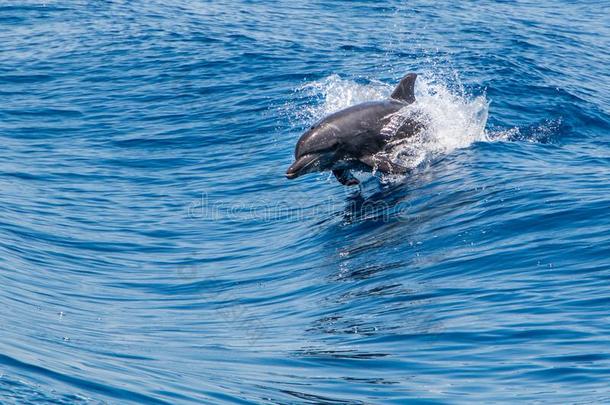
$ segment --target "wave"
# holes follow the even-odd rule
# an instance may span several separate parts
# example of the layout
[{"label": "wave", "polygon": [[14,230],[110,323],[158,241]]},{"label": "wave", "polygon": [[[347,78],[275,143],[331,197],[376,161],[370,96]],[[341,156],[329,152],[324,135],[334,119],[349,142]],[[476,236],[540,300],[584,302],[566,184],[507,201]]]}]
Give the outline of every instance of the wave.
[{"label": "wave", "polygon": [[[384,129],[391,136],[405,119],[414,119],[425,124],[425,129],[416,135],[394,146],[388,154],[392,161],[410,169],[421,168],[458,149],[467,148],[477,142],[524,142],[547,143],[552,142],[563,130],[563,121],[561,117],[522,127],[496,128],[486,128],[489,112],[490,103],[485,94],[475,95],[468,92],[455,73],[450,79],[429,72],[418,76],[415,88],[416,101],[402,109]],[[295,91],[305,99],[305,106],[289,105],[286,110],[296,127],[306,127],[332,113],[359,103],[387,98],[395,86],[376,80],[370,80],[365,83],[342,78],[335,73],[320,80],[312,81],[301,86]],[[382,181],[400,181],[403,176],[395,176],[383,175]]]}]

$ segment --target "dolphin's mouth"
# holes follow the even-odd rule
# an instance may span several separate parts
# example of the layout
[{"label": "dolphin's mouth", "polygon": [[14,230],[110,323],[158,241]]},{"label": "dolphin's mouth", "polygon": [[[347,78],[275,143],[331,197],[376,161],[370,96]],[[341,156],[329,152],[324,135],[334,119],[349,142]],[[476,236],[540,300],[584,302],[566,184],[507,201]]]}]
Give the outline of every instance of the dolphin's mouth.
[{"label": "dolphin's mouth", "polygon": [[319,161],[321,155],[317,154],[306,154],[298,159],[287,169],[286,174],[286,179],[293,179],[299,177],[300,175],[308,173],[311,170],[307,170],[314,167]]}]

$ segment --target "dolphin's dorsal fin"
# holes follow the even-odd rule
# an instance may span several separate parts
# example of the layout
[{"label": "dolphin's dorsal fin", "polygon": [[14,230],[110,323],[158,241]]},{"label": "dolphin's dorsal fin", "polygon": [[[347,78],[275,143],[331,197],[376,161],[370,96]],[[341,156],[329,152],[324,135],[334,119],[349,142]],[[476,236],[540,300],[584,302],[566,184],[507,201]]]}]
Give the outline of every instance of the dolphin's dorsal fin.
[{"label": "dolphin's dorsal fin", "polygon": [[411,103],[415,102],[414,89],[415,81],[418,76],[414,73],[409,73],[401,79],[398,85],[393,92],[390,97],[396,100],[402,101],[407,103]]}]

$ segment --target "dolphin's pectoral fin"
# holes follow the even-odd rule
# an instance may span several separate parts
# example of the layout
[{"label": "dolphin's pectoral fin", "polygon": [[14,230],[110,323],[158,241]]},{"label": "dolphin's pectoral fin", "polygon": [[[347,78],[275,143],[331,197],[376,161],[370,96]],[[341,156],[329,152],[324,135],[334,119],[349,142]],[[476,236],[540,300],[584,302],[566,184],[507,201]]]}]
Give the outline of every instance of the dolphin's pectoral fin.
[{"label": "dolphin's pectoral fin", "polygon": [[336,169],[331,171],[333,174],[340,183],[346,186],[352,186],[357,185],[360,183],[358,179],[356,179],[348,169]]},{"label": "dolphin's pectoral fin", "polygon": [[391,98],[408,103],[412,103],[415,101],[414,90],[415,81],[418,76],[414,73],[410,73],[405,76],[401,80],[391,95]]},{"label": "dolphin's pectoral fin", "polygon": [[409,170],[405,167],[397,164],[391,161],[388,157],[384,156],[374,155],[369,156],[365,156],[360,159],[363,163],[370,167],[374,170],[379,171],[386,174],[404,174]]}]

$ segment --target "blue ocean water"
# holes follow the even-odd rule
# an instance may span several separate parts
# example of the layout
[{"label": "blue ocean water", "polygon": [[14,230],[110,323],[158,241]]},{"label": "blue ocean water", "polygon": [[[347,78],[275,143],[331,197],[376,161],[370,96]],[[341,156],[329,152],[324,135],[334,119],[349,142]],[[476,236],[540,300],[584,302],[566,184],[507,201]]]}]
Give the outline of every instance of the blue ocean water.
[{"label": "blue ocean water", "polygon": [[[586,0],[435,2],[428,0],[375,2],[159,1],[9,1],[0,2],[0,336],[0,404],[178,404],[201,403],[311,404],[498,403],[610,403],[610,21],[607,2]],[[402,179],[364,176],[362,189],[344,188],[327,174],[305,176],[291,182],[284,178],[297,139],[306,127],[324,115],[357,102],[385,98],[399,78],[418,71],[417,102],[431,117],[431,138],[417,145],[413,172]]]}]

